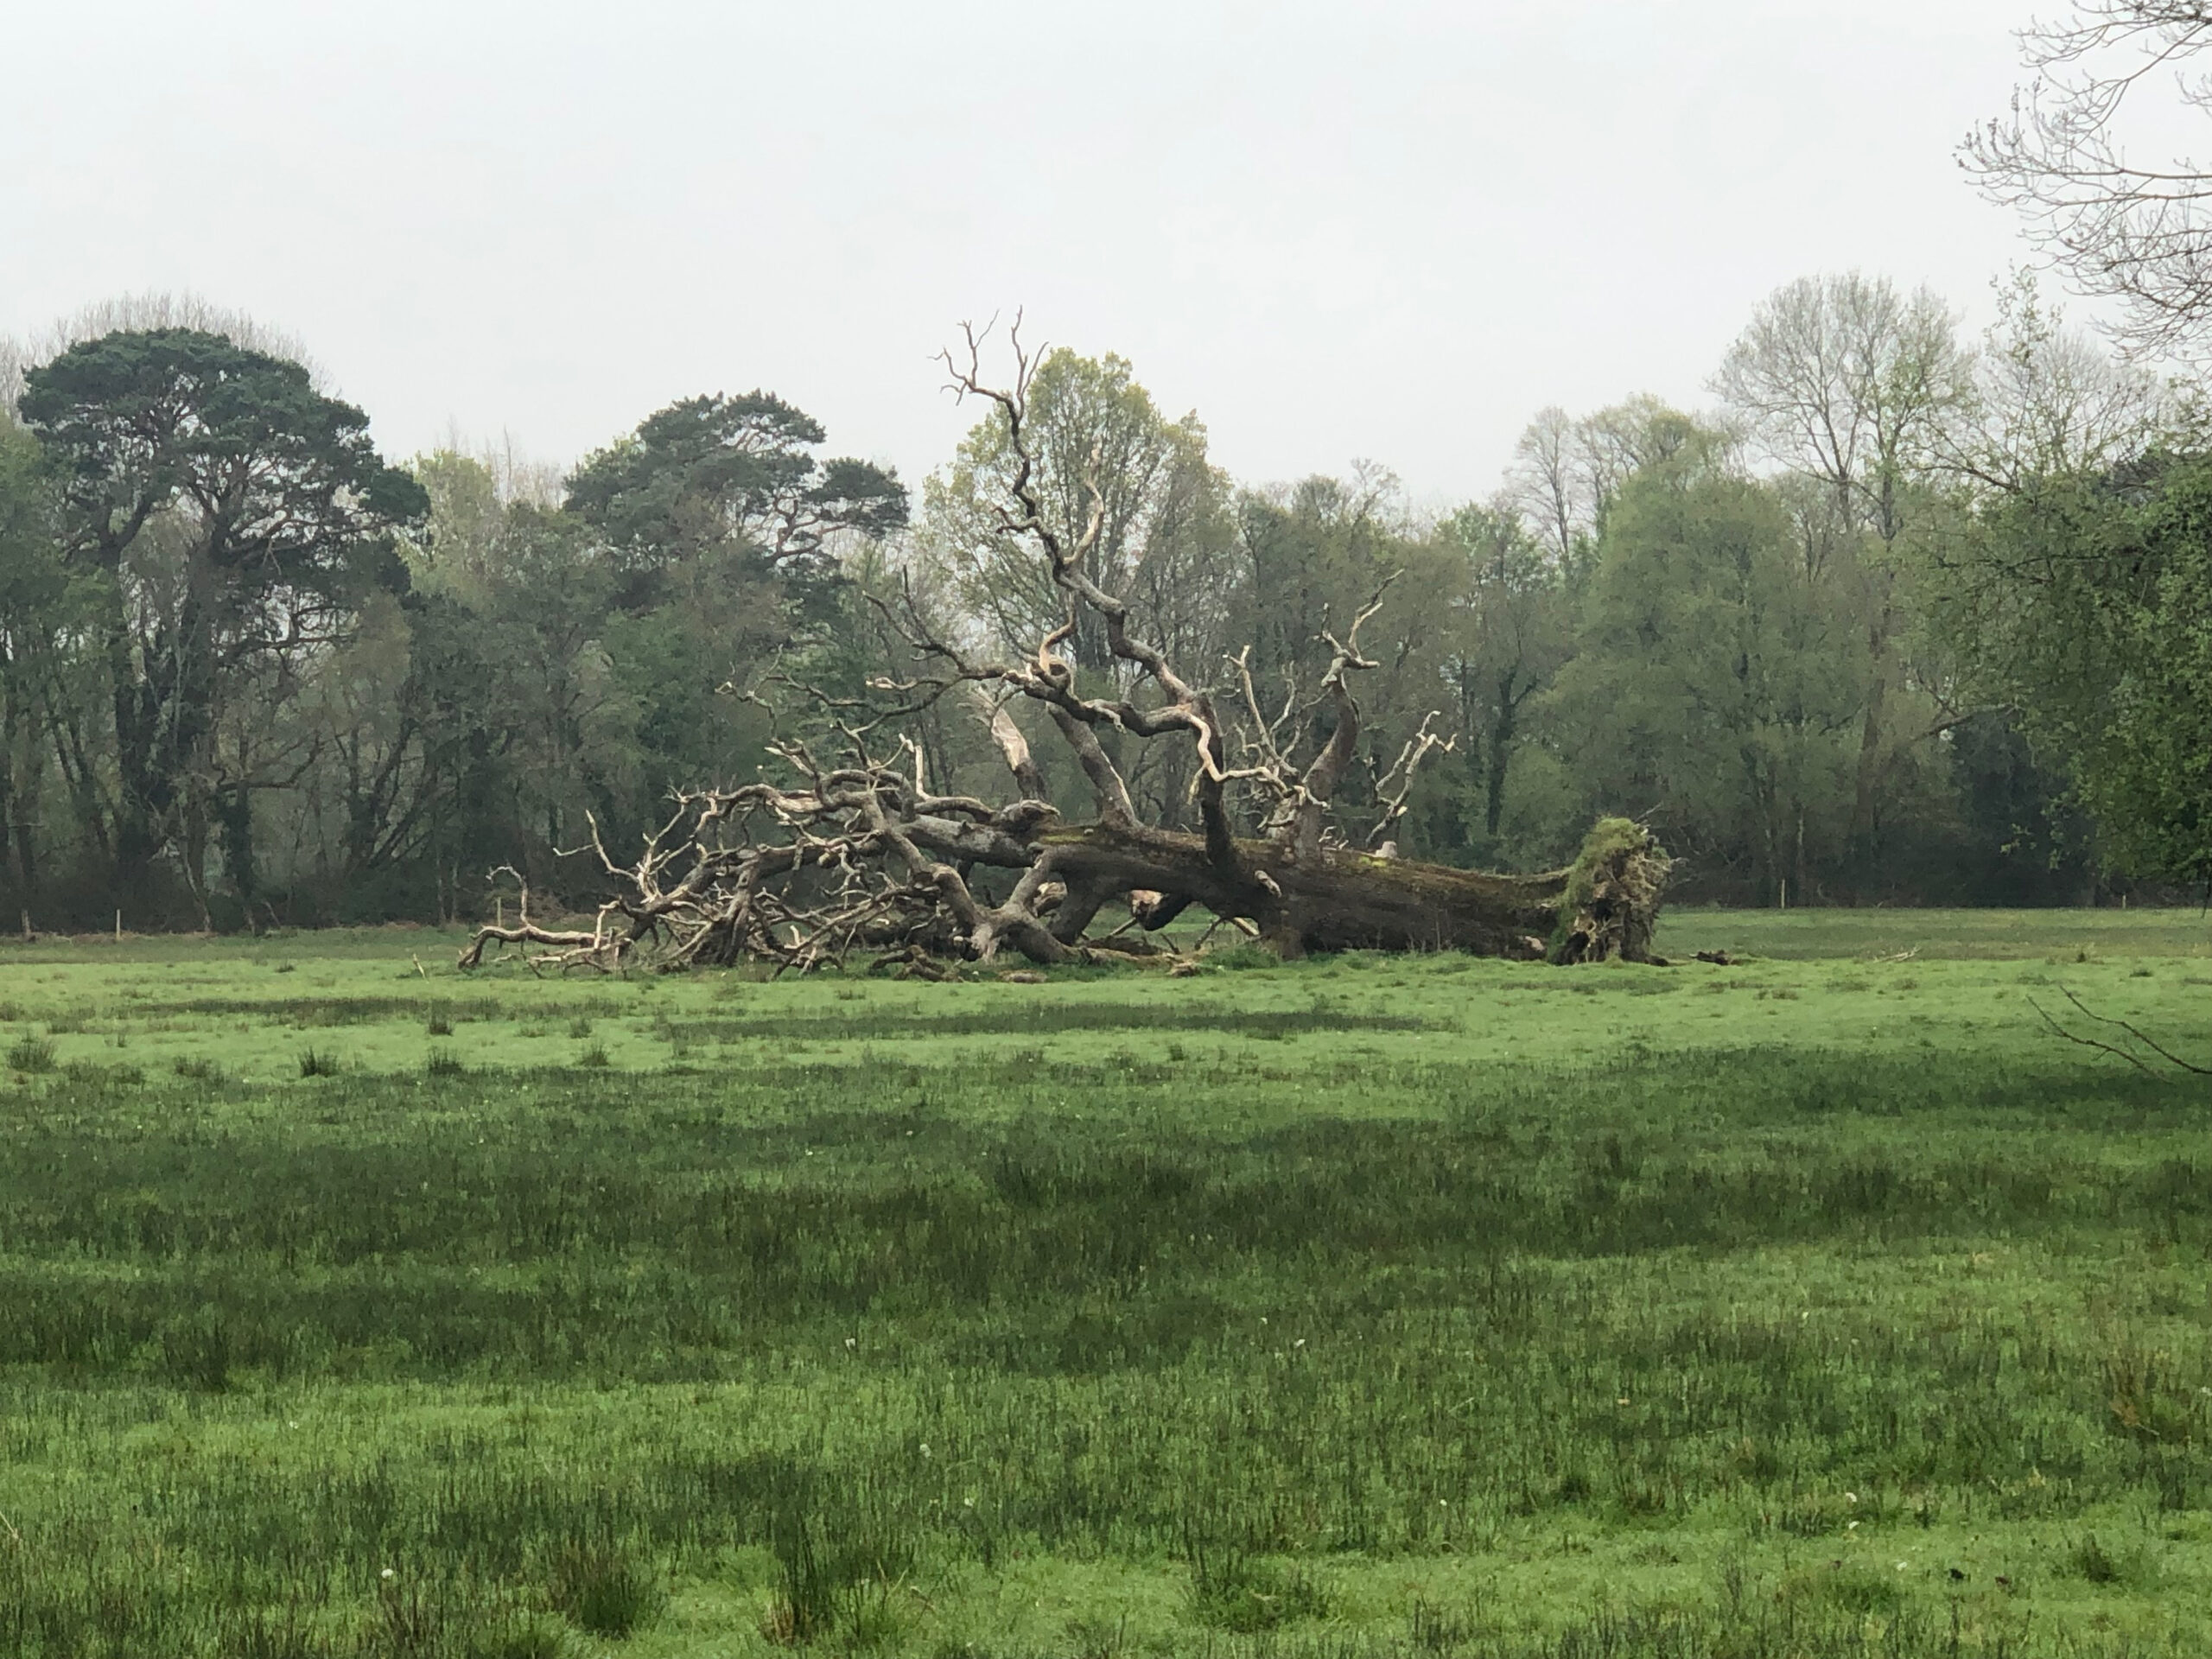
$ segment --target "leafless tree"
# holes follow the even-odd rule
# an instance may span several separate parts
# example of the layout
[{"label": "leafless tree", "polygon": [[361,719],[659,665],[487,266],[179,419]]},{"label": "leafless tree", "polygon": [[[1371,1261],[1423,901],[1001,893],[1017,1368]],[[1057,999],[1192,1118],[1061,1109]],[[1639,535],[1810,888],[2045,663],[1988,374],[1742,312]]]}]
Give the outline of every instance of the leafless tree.
[{"label": "leafless tree", "polygon": [[[884,597],[878,608],[922,665],[908,678],[878,677],[868,699],[839,698],[804,683],[783,683],[835,734],[826,742],[784,737],[772,747],[784,778],[686,794],[634,861],[620,862],[594,837],[593,849],[615,892],[590,930],[547,927],[524,911],[515,925],[481,929],[462,961],[474,966],[492,946],[538,947],[540,962],[613,967],[641,951],[665,965],[756,958],[801,971],[865,950],[916,972],[1010,950],[1042,963],[1159,952],[1144,939],[1194,906],[1242,925],[1285,953],[1344,947],[1470,949],[1498,955],[1541,956],[1567,900],[1560,956],[1647,957],[1668,861],[1646,831],[1614,820],[1573,870],[1519,877],[1489,875],[1397,860],[1387,846],[1421,761],[1444,742],[1424,723],[1378,782],[1363,823],[1343,822],[1335,801],[1363,730],[1356,681],[1381,665],[1360,644],[1380,597],[1324,635],[1328,666],[1312,688],[1255,686],[1246,660],[1226,665],[1231,685],[1220,697],[1133,626],[1131,607],[1097,580],[1090,563],[1108,518],[1107,493],[1091,480],[1079,522],[1053,511],[1039,484],[1028,398],[1035,366],[1015,327],[1011,385],[987,384],[977,330],[944,359],[951,391],[995,410],[1010,462],[992,512],[1002,534],[1028,548],[1060,602],[1058,619],[1027,653],[1001,658],[935,629],[925,607]],[[985,721],[1018,793],[1010,802],[939,791],[907,724],[921,713],[966,699]],[[1130,746],[1176,743],[1190,753],[1197,831],[1171,830],[1143,818],[1103,734]],[[1010,707],[1041,709],[1087,779],[1094,817],[1071,823],[1042,798],[1042,774]],[[1083,626],[1096,629],[1106,664],[1084,670],[1071,645]],[[1101,938],[1088,930],[1116,902],[1127,918]]]},{"label": "leafless tree", "polygon": [[2117,359],[2094,338],[2065,325],[2063,318],[2040,299],[2032,274],[2023,272],[1997,291],[1999,315],[1978,359],[1973,419],[1955,425],[1946,445],[1942,463],[1982,492],[2015,493],[2041,479],[2107,468],[2139,454],[2185,424],[2185,412],[2171,386],[2142,365]]},{"label": "leafless tree", "polygon": [[1565,410],[1554,405],[1539,411],[1520,437],[1508,474],[1507,493],[1513,508],[1533,525],[1554,557],[1565,562],[1574,554],[1578,537],[1587,529],[1587,515],[1576,466],[1574,423]]},{"label": "leafless tree", "polygon": [[1952,312],[1926,289],[1903,295],[1889,281],[1851,273],[1793,281],[1767,298],[1726,356],[1713,385],[1729,408],[1744,419],[1754,442],[1783,466],[1819,479],[1835,493],[1842,513],[1892,543],[1903,530],[1908,487],[1942,447],[1946,423],[1973,400],[1973,353],[1959,340]]},{"label": "leafless tree", "polygon": [[[2212,112],[2212,82],[2193,62],[2212,41],[2212,6],[2204,0],[2080,0],[2065,21],[2032,25],[2019,34],[2024,63],[2035,78],[2015,92],[2009,112],[1974,130],[1961,145],[1961,162],[1986,197],[2019,210],[2037,245],[2080,292],[2120,302],[2116,335],[2133,353],[2202,355],[2212,315],[2212,175],[2180,147],[2162,159],[2143,159],[2149,140],[2131,143],[2124,129],[2190,119]],[[2174,100],[2164,107],[2143,107],[2163,95]]]}]

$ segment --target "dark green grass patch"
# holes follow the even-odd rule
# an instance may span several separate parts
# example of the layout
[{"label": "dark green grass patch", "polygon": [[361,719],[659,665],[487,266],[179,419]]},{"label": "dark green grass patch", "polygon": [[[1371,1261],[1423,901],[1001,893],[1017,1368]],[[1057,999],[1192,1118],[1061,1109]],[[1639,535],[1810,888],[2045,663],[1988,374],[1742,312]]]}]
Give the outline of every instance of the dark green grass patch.
[{"label": "dark green grass patch", "polygon": [[423,1021],[433,1035],[449,1034],[453,1021],[507,1018],[510,1011],[497,1000],[351,995],[267,998],[206,996],[151,1000],[141,1006],[143,1013],[220,1018],[244,1016],[305,1028],[351,1027],[397,1020]]},{"label": "dark green grass patch", "polygon": [[667,1039],[695,1045],[751,1039],[877,1041],[917,1036],[1051,1035],[1078,1032],[1167,1031],[1266,1038],[1320,1033],[1413,1032],[1433,1027],[1435,1020],[1419,1015],[1339,1007],[1324,1002],[1294,1009],[1249,1008],[1222,1003],[1097,1002],[1022,996],[990,1007],[887,1009],[866,1007],[830,1014],[767,1014],[712,1020],[669,1020],[658,1027]]}]

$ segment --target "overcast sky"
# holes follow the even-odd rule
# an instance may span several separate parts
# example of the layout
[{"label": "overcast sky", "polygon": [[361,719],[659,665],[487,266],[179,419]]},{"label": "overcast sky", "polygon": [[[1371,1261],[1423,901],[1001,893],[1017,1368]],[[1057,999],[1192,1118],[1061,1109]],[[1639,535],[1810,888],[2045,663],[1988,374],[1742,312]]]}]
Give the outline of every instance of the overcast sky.
[{"label": "overcast sky", "polygon": [[0,174],[0,333],[24,334],[124,290],[188,289],[297,334],[397,455],[435,444],[451,428],[566,462],[681,394],[766,386],[823,419],[834,447],[927,473],[973,417],[946,401],[929,359],[962,320],[1026,306],[1032,337],[1125,356],[1170,412],[1199,411],[1222,462],[1255,481],[1380,461],[1432,504],[1489,493],[1529,415],[1548,403],[1582,410],[1644,389],[1688,404],[1758,298],[1795,276],[1857,267],[1931,284],[1980,318],[1992,278],[2024,254],[2013,220],[1970,192],[1952,156],[1967,126],[2005,108],[2029,0],[1370,0],[1362,4],[942,0],[537,0],[79,2],[0,7],[12,137]]}]

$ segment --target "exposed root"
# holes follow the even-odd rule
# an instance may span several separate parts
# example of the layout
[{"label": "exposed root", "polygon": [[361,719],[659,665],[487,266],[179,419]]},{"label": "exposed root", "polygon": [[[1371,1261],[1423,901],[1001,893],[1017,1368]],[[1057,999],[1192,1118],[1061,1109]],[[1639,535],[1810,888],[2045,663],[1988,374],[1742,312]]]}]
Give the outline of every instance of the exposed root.
[{"label": "exposed root", "polygon": [[1607,818],[1594,826],[1580,857],[1567,874],[1554,960],[1568,963],[1620,959],[1634,962],[1655,962],[1652,944],[1660,905],[1672,862],[1647,827],[1625,818]]}]

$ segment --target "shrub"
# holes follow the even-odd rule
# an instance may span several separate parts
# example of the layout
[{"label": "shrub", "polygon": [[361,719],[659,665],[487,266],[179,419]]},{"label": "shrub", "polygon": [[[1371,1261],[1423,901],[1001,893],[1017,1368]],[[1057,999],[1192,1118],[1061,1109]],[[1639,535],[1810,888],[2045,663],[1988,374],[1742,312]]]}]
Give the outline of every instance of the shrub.
[{"label": "shrub", "polygon": [[297,1061],[299,1075],[303,1078],[335,1076],[340,1069],[338,1058],[334,1054],[310,1047],[301,1052]]}]

